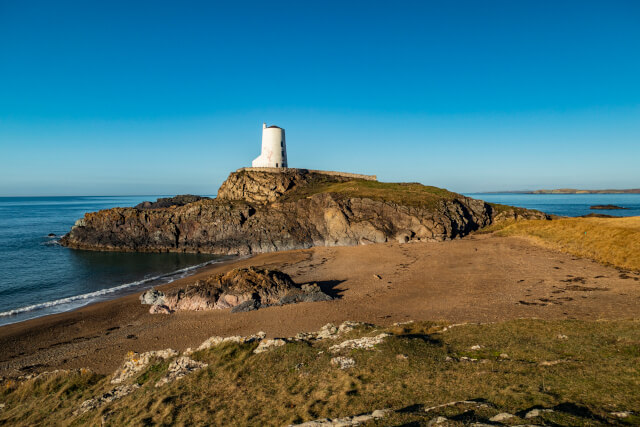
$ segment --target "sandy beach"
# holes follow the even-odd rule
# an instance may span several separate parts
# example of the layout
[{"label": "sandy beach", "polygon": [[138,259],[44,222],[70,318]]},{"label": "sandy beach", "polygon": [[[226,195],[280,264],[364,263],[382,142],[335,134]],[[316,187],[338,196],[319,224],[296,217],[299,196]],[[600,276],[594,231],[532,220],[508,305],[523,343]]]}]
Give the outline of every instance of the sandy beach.
[{"label": "sandy beach", "polygon": [[91,305],[71,312],[53,315],[0,327],[0,376],[13,376],[62,368],[89,368],[100,373],[111,373],[122,361],[127,352],[171,348],[179,350],[197,346],[211,335],[247,335],[263,330],[270,337],[294,335],[298,332],[316,330],[326,323],[351,320],[382,324],[413,320],[442,320],[450,322],[494,322],[516,318],[570,319],[627,319],[640,317],[640,275],[542,248],[523,238],[476,235],[463,239],[438,243],[376,244],[353,247],[324,247],[258,255],[251,258],[213,266],[159,289],[183,286],[201,277],[239,267],[254,266],[283,270],[298,283],[316,282],[336,299],[328,302],[305,303],[261,309],[253,312],[232,314],[227,310],[199,312],[180,312],[169,315],[151,315],[138,299],[139,294]]}]

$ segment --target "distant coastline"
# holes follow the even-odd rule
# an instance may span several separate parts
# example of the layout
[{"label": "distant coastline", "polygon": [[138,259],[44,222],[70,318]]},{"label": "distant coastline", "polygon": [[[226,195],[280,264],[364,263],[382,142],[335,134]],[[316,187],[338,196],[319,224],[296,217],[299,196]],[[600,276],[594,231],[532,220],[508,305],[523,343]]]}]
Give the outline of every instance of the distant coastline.
[{"label": "distant coastline", "polygon": [[549,190],[545,189],[535,190],[509,191],[494,191],[470,193],[464,193],[467,194],[640,194],[640,189],[614,189],[594,190],[584,189],[586,190],[578,189],[570,189],[553,189]]}]

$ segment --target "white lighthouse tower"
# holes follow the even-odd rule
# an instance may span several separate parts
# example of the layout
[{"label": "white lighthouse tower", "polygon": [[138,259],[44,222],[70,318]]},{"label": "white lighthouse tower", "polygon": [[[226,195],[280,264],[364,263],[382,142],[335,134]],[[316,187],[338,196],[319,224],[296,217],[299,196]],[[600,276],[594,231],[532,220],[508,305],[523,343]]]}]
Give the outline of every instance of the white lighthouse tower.
[{"label": "white lighthouse tower", "polygon": [[262,148],[261,155],[252,161],[252,167],[263,167],[286,168],[288,167],[287,160],[286,147],[285,130],[277,126],[268,126],[263,122],[262,143]]}]

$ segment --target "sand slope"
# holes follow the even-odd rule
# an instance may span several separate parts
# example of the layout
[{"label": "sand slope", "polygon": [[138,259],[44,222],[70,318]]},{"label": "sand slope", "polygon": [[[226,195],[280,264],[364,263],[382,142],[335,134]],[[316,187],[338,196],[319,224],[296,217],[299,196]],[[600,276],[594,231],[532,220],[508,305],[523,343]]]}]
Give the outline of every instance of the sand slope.
[{"label": "sand slope", "polygon": [[196,346],[212,335],[247,335],[262,330],[270,336],[291,336],[300,331],[312,331],[329,322],[352,320],[384,324],[409,320],[444,320],[452,322],[492,322],[520,317],[602,319],[640,318],[640,275],[619,270],[536,246],[524,239],[515,237],[472,236],[466,239],[437,243],[382,244],[353,247],[321,247],[304,250],[265,254],[226,265],[218,265],[167,286],[182,286],[204,275],[250,265],[279,269],[289,274],[297,283],[316,282],[338,299],[329,302],[305,303],[234,314],[227,310],[204,312],[181,312],[170,315],[150,315],[135,295],[86,307],[77,311],[50,316],[0,328],[0,375],[15,375],[58,368],[88,367],[100,373],[110,373],[121,363],[126,352],[131,350],[140,352],[171,347],[178,350]]}]

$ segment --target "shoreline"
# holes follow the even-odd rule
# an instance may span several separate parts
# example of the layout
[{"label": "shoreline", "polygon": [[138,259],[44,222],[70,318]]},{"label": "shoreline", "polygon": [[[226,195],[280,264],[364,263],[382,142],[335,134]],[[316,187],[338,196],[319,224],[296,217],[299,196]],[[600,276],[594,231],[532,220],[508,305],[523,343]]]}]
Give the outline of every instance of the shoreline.
[{"label": "shoreline", "polygon": [[[474,235],[464,239],[435,243],[390,243],[343,247],[325,247],[261,254],[242,260],[235,259],[205,267],[194,274],[157,287],[162,290],[187,285],[202,277],[236,268],[252,266],[280,270],[289,274],[297,284],[316,283],[336,298],[332,301],[296,304],[231,314],[229,309],[151,315],[138,299],[139,292],[107,301],[98,302],[67,312],[40,317],[0,327],[0,376],[11,377],[50,370],[88,368],[103,374],[110,373],[121,364],[125,354],[130,351],[140,352],[168,348],[184,351],[188,347],[196,347],[211,336],[250,335],[262,330],[270,337],[294,336],[297,332],[317,330],[327,323],[339,323],[349,320],[386,325],[403,321],[490,322],[522,318],[598,320],[640,318],[640,290],[637,286],[640,273],[631,273],[622,279],[617,269],[542,248],[522,238]],[[580,278],[580,286],[571,284],[574,278]]]},{"label": "shoreline", "polygon": [[[211,266],[235,261],[246,258],[251,258],[251,254],[246,256],[231,256],[227,258],[213,259],[206,262],[183,268],[167,273],[127,283],[120,284],[95,291],[43,302],[15,308],[0,313],[0,328],[6,326],[41,318],[75,311],[92,305],[119,299],[132,294],[137,294],[152,288],[166,285],[182,279],[190,277]],[[5,323],[1,321],[17,316],[24,315],[40,310],[45,311],[49,308],[61,305],[72,304],[76,301],[81,301],[86,299],[90,301],[60,311],[46,312],[38,315]],[[112,293],[113,297],[104,297]],[[170,279],[164,283],[163,279]],[[143,286],[150,283],[150,286]]]}]

